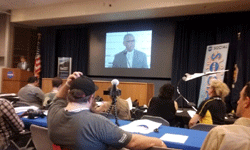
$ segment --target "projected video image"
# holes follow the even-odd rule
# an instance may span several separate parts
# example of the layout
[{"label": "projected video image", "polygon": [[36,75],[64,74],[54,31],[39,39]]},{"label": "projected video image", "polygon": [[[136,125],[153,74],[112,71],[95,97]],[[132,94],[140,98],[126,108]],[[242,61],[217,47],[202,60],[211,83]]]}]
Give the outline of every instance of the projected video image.
[{"label": "projected video image", "polygon": [[151,65],[151,54],[152,34],[152,30],[148,30],[146,31],[142,31],[120,32],[114,32],[106,33],[106,38],[105,57],[105,68],[141,68],[150,69]]}]

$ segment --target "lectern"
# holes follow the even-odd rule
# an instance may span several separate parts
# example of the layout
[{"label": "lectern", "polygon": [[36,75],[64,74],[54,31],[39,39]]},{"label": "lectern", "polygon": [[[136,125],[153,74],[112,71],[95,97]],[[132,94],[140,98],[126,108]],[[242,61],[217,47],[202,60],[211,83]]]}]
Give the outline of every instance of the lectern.
[{"label": "lectern", "polygon": [[26,85],[29,77],[33,76],[33,73],[29,71],[23,70],[16,68],[3,68],[2,71],[2,93],[18,93],[19,89]]}]

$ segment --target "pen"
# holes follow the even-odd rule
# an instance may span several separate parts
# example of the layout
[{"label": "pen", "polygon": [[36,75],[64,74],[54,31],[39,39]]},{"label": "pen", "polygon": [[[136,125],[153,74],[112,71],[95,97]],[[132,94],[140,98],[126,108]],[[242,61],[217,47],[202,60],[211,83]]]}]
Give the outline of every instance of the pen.
[{"label": "pen", "polygon": [[[138,125],[138,127],[144,127],[142,128],[147,129],[150,128],[146,125]],[[157,128],[156,127],[153,131],[157,133],[159,132],[159,129]]]},{"label": "pen", "polygon": [[142,128],[147,129],[150,128],[146,125],[138,125],[138,127],[144,127]]}]

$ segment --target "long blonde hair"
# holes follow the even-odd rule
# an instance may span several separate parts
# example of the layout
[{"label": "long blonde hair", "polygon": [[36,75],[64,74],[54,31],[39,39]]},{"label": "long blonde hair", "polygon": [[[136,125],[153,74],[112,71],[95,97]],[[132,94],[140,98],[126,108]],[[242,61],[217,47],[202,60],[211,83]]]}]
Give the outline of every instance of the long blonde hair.
[{"label": "long blonde hair", "polygon": [[226,84],[221,81],[217,79],[213,79],[215,80],[211,80],[210,87],[211,88],[213,88],[214,92],[216,95],[217,96],[221,97],[224,102],[224,98],[229,94],[230,90]]}]

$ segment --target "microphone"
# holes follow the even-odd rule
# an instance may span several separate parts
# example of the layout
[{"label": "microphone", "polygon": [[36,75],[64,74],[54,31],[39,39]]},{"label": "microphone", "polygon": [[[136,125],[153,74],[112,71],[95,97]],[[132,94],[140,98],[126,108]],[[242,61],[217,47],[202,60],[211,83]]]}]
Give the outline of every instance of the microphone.
[{"label": "microphone", "polygon": [[114,78],[111,82],[112,85],[117,85],[115,86],[119,85],[119,80],[115,79]]},{"label": "microphone", "polygon": [[216,71],[201,73],[195,73],[191,75],[191,74],[186,73],[182,78],[183,81],[188,81],[199,77],[206,76],[219,73],[227,72],[229,70],[218,70],[220,71]]},{"label": "microphone", "polygon": [[113,79],[111,82],[112,86],[112,91],[111,89],[110,93],[112,97],[116,97],[121,95],[121,91],[117,89],[117,85],[119,85],[119,81],[117,79]]}]

